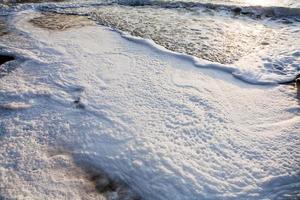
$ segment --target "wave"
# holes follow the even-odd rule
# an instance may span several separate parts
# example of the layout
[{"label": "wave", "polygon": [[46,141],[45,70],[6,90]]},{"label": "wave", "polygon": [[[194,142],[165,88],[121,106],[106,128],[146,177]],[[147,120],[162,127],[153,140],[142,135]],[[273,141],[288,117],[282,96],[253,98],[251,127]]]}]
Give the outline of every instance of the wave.
[{"label": "wave", "polygon": [[[187,9],[204,8],[219,11],[225,11],[237,15],[237,14],[241,15],[250,16],[258,18],[263,17],[271,17],[275,18],[288,17],[293,17],[300,18],[300,7],[274,6],[257,6],[236,4],[232,3],[228,4],[222,3],[215,3],[199,1],[184,1],[164,0],[162,1],[152,0],[93,0],[91,1],[80,1],[53,3],[46,3],[50,6],[57,5],[61,6],[65,8],[88,7],[92,6],[93,7],[116,4],[120,5],[133,6],[154,6],[164,8],[183,8]],[[0,10],[7,6],[0,3]],[[43,6],[44,7],[45,3],[41,3]],[[30,5],[30,2],[25,5]],[[26,7],[23,3],[23,8]],[[32,2],[31,5],[35,5]],[[17,5],[20,6],[20,4]]]},{"label": "wave", "polygon": [[[187,18],[182,18],[180,12],[174,12],[170,9],[151,7],[158,3],[167,8],[168,2],[134,1],[118,1],[118,4],[126,4],[126,6],[118,6],[112,3],[96,2],[92,3],[55,5],[51,4],[39,6],[40,11],[49,11],[64,14],[82,15],[87,16],[101,25],[104,25],[122,33],[127,39],[131,36],[142,39],[151,39],[146,43],[157,44],[156,46],[185,57],[189,57],[197,67],[206,68],[212,68],[228,72],[237,78],[251,84],[263,84],[286,83],[294,82],[299,75],[299,50],[292,48],[296,44],[294,39],[296,32],[295,27],[287,32],[286,27],[290,27],[289,24],[286,25],[284,35],[277,29],[273,29],[272,25],[262,26],[262,21],[252,20],[251,23],[244,19],[216,17],[205,14],[193,17],[189,15]],[[199,20],[200,17],[202,20],[199,25],[200,29],[195,30],[191,29],[187,32],[181,32],[176,29],[184,30],[185,28],[180,24],[197,24],[192,20]],[[193,7],[194,4],[199,7],[199,3],[192,3],[183,2],[184,8]],[[225,36],[232,39],[223,41],[224,34]],[[204,33],[205,39],[197,37]],[[249,37],[249,32],[258,32]],[[211,64],[200,64],[207,60]],[[231,23],[224,23],[223,20],[228,21],[229,18]],[[277,43],[278,36],[280,43],[279,47]],[[177,4],[174,2],[169,2],[173,5]],[[179,5],[172,8],[180,8]],[[266,47],[271,50],[265,51]],[[234,60],[242,61],[237,63]],[[233,19],[238,21],[233,23]],[[245,43],[240,43],[241,39]],[[297,30],[297,21],[295,24]],[[233,30],[239,30],[237,33]]]},{"label": "wave", "polygon": [[184,8],[189,9],[199,7],[215,10],[223,11],[227,11],[231,12],[235,14],[240,14],[259,17],[259,16],[270,17],[300,17],[300,8],[289,7],[273,6],[263,7],[265,6],[255,6],[233,5],[222,4],[210,3],[196,2],[190,1],[192,2],[186,1],[160,1],[138,0],[118,0],[114,2],[122,5],[137,6],[157,6],[165,8]]},{"label": "wave", "polygon": [[[241,7],[230,5],[224,5],[207,3],[174,1],[166,1],[119,0],[115,1],[88,2],[74,3],[51,3],[35,4],[34,8],[41,11],[87,16],[91,19],[102,25],[107,26],[121,33],[124,38],[140,42],[145,39],[144,43],[184,58],[193,62],[195,66],[202,68],[208,68],[221,70],[231,74],[237,78],[248,83],[255,84],[264,84],[289,83],[293,82],[299,77],[300,71],[298,63],[300,62],[299,50],[286,48],[295,45],[295,36],[294,29],[290,31],[284,33],[289,38],[288,42],[285,36],[282,40],[281,32],[274,34],[272,29],[268,28],[264,28],[255,35],[247,36],[249,31],[256,30],[262,26],[261,21],[253,20],[259,22],[252,26],[247,26],[248,21],[239,20],[235,23],[232,23],[233,18],[224,19],[226,20],[231,19],[230,23],[223,23],[223,18],[220,19],[208,14],[202,14],[193,18],[189,14],[188,18],[179,19],[180,12],[170,17],[177,20],[170,22],[176,24],[171,26],[160,19],[164,19],[169,22],[169,14],[175,14],[170,12],[162,13],[162,10],[170,10],[178,8],[189,9],[203,7],[216,10],[216,14],[221,10],[226,10],[237,13],[238,12],[242,13],[247,9],[251,8],[253,12],[259,9],[265,10],[270,9],[280,11],[280,7]],[[189,24],[195,24],[194,20],[198,20],[198,18],[204,19],[198,24],[201,29],[189,29],[190,31],[186,33],[176,32],[177,28],[182,30],[186,27],[181,27],[182,22]],[[297,8],[281,8],[285,13],[285,15],[279,15],[280,12],[276,12],[278,16],[297,16],[292,14],[292,10],[300,10]],[[278,41],[273,42],[279,34],[283,44],[280,46],[273,46]],[[220,40],[224,35],[230,39],[228,44]],[[231,34],[232,30],[238,29],[244,30],[237,33]],[[123,18],[130,19],[137,19],[132,21],[122,21]],[[273,50],[270,52],[264,52],[265,47]],[[262,41],[254,44],[262,36],[264,37]],[[134,10],[142,8],[143,12],[137,12]],[[243,60],[237,63],[230,60]],[[157,6],[161,6],[161,10],[156,10]],[[23,5],[22,8],[34,6]],[[144,18],[140,15],[145,15],[150,17]],[[203,34],[204,39],[197,36]],[[247,42],[241,44],[240,39]],[[113,16],[106,14],[114,12]],[[266,40],[266,33],[270,36]],[[127,6],[115,6],[121,4]],[[155,24],[152,22],[155,16]],[[241,38],[241,32],[245,37]],[[239,38],[238,42],[233,38]],[[108,8],[112,5],[112,9]],[[101,9],[105,7],[109,9]],[[126,7],[125,11],[122,7]],[[259,12],[255,12],[257,16]],[[227,44],[228,48],[224,48]],[[260,50],[264,50],[259,54]],[[213,23],[214,25],[208,28]]]},{"label": "wave", "polygon": [[208,69],[213,69],[221,71],[232,74],[236,78],[244,82],[250,84],[259,85],[263,85],[284,84],[288,84],[293,82],[300,77],[300,72],[293,76],[287,76],[283,78],[277,80],[269,79],[260,79],[259,75],[254,72],[246,71],[240,69],[236,66],[222,64],[205,60],[183,53],[171,51],[157,44],[151,40],[133,36],[125,32],[114,29],[112,30],[117,32],[124,38],[133,42],[148,46],[158,51],[163,54],[171,55],[190,62],[196,67]]}]

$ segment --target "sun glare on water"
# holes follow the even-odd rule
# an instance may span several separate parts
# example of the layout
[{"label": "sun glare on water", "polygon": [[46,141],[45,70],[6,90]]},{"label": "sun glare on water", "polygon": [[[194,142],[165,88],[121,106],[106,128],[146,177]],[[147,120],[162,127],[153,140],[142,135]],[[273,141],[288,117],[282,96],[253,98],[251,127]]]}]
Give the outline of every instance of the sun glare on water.
[{"label": "sun glare on water", "polygon": [[240,2],[251,5],[267,6],[277,6],[282,5],[283,2],[280,0],[240,0]]}]

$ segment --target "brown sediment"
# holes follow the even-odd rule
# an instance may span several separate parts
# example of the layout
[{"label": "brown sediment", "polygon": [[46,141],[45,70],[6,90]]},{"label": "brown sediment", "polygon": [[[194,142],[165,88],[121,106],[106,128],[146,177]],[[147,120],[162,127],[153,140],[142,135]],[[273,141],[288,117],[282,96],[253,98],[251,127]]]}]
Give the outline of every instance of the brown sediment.
[{"label": "brown sediment", "polygon": [[61,31],[72,28],[86,26],[94,24],[93,21],[89,20],[87,17],[81,16],[62,14],[46,12],[45,12],[41,14],[41,16],[31,19],[30,22],[34,25],[38,27],[56,31]]},{"label": "brown sediment", "polygon": [[131,188],[120,180],[116,180],[111,178],[102,170],[101,169],[90,162],[84,159],[81,159],[77,157],[78,158],[74,158],[76,163],[87,175],[88,180],[92,182],[93,183],[96,190],[96,191],[105,196],[109,199],[113,196],[118,198],[115,199],[126,200],[141,200],[141,197],[134,192]]},{"label": "brown sediment", "polygon": [[66,156],[72,158],[73,162],[76,167],[74,173],[69,174],[76,174],[79,178],[84,179],[92,186],[91,191],[97,192],[100,196],[104,196],[107,199],[132,200],[141,200],[141,197],[135,193],[132,189],[120,180],[116,180],[109,177],[102,169],[97,166],[89,159],[86,156],[82,155],[75,154],[70,151],[59,148],[55,150],[53,149],[49,151],[49,157]]},{"label": "brown sediment", "polygon": [[26,109],[31,107],[31,105],[23,102],[9,102],[11,103],[1,104],[0,105],[0,110],[10,110],[12,111],[17,110],[21,110]]},{"label": "brown sediment", "polygon": [[3,17],[0,17],[0,36],[2,36],[8,34],[8,31],[7,26]]},{"label": "brown sediment", "polygon": [[20,4],[23,3],[35,3],[50,2],[62,2],[66,0],[16,0],[12,2],[11,0],[4,0],[2,3],[9,5],[11,4],[20,3]]}]

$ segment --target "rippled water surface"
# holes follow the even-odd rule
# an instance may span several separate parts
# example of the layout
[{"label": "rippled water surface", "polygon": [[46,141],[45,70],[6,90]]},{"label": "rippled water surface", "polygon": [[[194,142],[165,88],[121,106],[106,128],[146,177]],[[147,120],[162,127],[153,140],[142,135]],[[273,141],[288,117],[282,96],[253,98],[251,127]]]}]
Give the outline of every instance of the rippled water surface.
[{"label": "rippled water surface", "polygon": [[[300,56],[300,10],[298,1],[279,1],[275,0],[263,1],[190,1],[150,1],[146,0],[88,1],[73,0],[60,3],[43,3],[30,5],[42,11],[52,11],[66,14],[87,15],[98,23],[122,31],[127,32],[131,35],[150,39],[169,50],[190,55],[213,62],[232,65],[239,69],[238,76],[251,83],[280,82],[289,81],[299,74]],[[16,8],[21,9],[28,8],[20,3]]]},{"label": "rippled water surface", "polygon": [[217,15],[213,12],[208,10],[203,10],[187,11],[183,9],[176,9],[148,8],[138,7],[136,8],[111,6],[107,7],[99,8],[94,14],[97,20],[102,24],[126,31],[134,35],[151,39],[160,44],[168,49],[175,51],[189,54],[212,61],[223,63],[232,63],[248,53],[258,48],[262,48],[264,41],[272,42],[277,37],[278,31],[252,20],[245,20],[237,18],[226,18]]},{"label": "rippled water surface", "polygon": [[170,50],[195,56],[202,59],[220,63],[233,65],[242,70],[241,76],[251,82],[280,82],[292,79],[299,73],[299,63],[300,41],[299,37],[300,29],[299,15],[293,16],[288,15],[289,10],[277,15],[275,10],[271,16],[269,9],[251,8],[251,11],[242,11],[247,8],[242,6],[242,10],[235,11],[236,7],[230,7],[225,9],[218,7],[212,7],[195,4],[172,4],[172,2],[165,4],[152,3],[142,6],[132,6],[131,1],[127,2],[131,6],[114,4],[112,5],[91,5],[79,6],[75,4],[65,7],[56,6],[52,7],[46,7],[46,10],[72,14],[87,15],[102,25],[108,26],[118,30],[124,31],[134,36],[151,39],[160,45]]},{"label": "rippled water surface", "polygon": [[182,0],[184,1],[191,2],[191,1],[195,2],[199,2],[217,4],[234,5],[251,6],[274,6],[293,7],[300,7],[300,2],[297,0]]}]

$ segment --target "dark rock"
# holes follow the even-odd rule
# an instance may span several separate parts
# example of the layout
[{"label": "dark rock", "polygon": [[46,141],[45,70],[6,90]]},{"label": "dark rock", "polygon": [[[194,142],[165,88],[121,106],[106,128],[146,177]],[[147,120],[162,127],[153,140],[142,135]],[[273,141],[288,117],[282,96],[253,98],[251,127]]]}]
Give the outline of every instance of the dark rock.
[{"label": "dark rock", "polygon": [[289,19],[285,19],[285,18],[280,21],[284,24],[293,24],[293,21]]},{"label": "dark rock", "polygon": [[0,55],[0,65],[1,65],[7,62],[16,59],[12,56],[8,55]]},{"label": "dark rock", "polygon": [[107,177],[103,176],[95,176],[97,177],[93,177],[95,183],[95,187],[98,192],[103,193],[108,191],[109,189],[110,191],[111,186],[110,188],[111,183],[110,185],[110,181]]},{"label": "dark rock", "polygon": [[299,88],[300,88],[300,78],[298,78],[294,81],[296,82],[296,86]]},{"label": "dark rock", "polygon": [[85,106],[81,101],[79,96],[78,98],[73,101],[73,103],[74,103],[76,108],[83,109],[85,108]]},{"label": "dark rock", "polygon": [[235,7],[232,11],[236,14],[240,14],[242,10],[240,7]]},{"label": "dark rock", "polygon": [[258,19],[262,19],[262,16],[260,15],[256,15],[257,20]]}]

